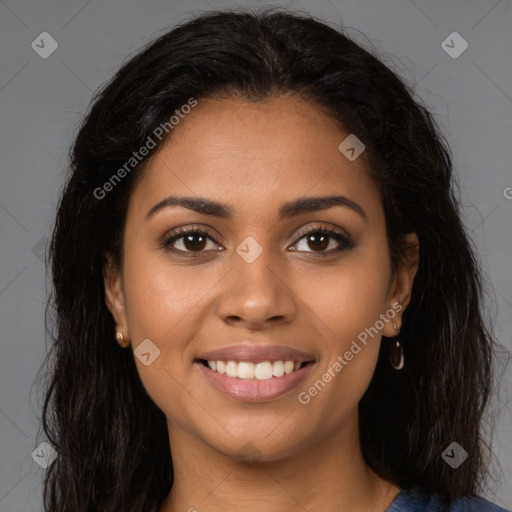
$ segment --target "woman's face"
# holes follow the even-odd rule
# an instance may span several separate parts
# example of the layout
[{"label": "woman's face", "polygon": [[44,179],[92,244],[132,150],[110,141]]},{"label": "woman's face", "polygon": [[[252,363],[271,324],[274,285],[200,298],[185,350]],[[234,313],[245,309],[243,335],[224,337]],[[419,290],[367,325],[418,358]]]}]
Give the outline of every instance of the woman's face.
[{"label": "woman's face", "polygon": [[[130,199],[124,235],[124,268],[106,270],[106,300],[119,328],[129,334],[137,368],[147,392],[167,417],[170,437],[185,436],[228,456],[276,460],[338,436],[354,437],[357,427],[357,405],[370,382],[376,364],[382,335],[395,336],[401,323],[400,305],[407,305],[416,267],[412,262],[392,276],[386,236],[384,214],[378,191],[368,174],[363,154],[351,162],[337,147],[349,134],[298,97],[285,96],[263,103],[245,103],[239,100],[202,100],[174,129],[171,136],[150,161]],[[209,369],[202,359],[225,362],[228,375]],[[164,202],[168,197],[189,198],[188,207]],[[199,229],[207,234],[179,233],[180,229]],[[297,363],[307,363],[301,369],[281,375]],[[207,354],[224,348],[226,353]]]}]

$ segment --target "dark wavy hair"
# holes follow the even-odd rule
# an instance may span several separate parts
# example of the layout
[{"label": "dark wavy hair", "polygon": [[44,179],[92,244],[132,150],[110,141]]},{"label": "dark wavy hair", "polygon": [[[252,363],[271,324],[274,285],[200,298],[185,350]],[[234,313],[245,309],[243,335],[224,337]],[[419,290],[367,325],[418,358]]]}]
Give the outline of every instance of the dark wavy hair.
[{"label": "dark wavy hair", "polygon": [[[343,28],[334,28],[306,14],[275,9],[239,9],[201,13],[158,37],[120,67],[113,78],[97,92],[70,149],[70,171],[60,197],[50,249],[53,287],[47,312],[47,328],[53,341],[44,364],[46,373],[42,428],[59,455],[45,475],[44,504],[50,512],[155,512],[172,487],[173,469],[165,415],[148,396],[138,375],[132,350],[121,350],[114,337],[114,322],[105,302],[103,270],[108,254],[122,266],[122,238],[129,197],[150,156],[144,159],[102,200],[93,194],[140,148],[159,125],[190,99],[236,97],[255,102],[291,93],[302,97],[364,142],[368,171],[379,189],[385,213],[389,253],[395,270],[406,254],[405,234],[416,232],[420,246],[419,266],[401,330],[406,366],[400,373],[392,370],[387,359],[387,343],[383,343],[373,378],[359,405],[361,445],[366,462],[376,473],[403,488],[440,494],[447,503],[460,496],[475,494],[487,478],[488,450],[481,428],[492,388],[492,361],[494,338],[484,319],[482,277],[475,250],[460,218],[460,193],[452,172],[450,149],[427,107],[414,97],[412,88],[380,59],[347,36]],[[455,440],[469,453],[469,458],[455,471],[441,457],[442,451]]]}]

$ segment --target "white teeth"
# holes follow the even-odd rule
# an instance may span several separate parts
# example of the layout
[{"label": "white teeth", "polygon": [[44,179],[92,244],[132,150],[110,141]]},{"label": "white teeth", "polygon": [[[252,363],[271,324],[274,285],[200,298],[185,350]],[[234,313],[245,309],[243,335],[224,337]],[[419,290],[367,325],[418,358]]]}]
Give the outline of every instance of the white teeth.
[{"label": "white teeth", "polygon": [[273,364],[273,375],[277,377],[280,377],[284,375],[284,362],[282,361],[275,361]]},{"label": "white teeth", "polygon": [[284,364],[284,372],[287,374],[289,374],[293,372],[294,370],[294,366],[295,366],[293,361],[286,361]]},{"label": "white teeth", "polygon": [[286,374],[290,374],[301,367],[301,363],[295,362],[290,360],[286,361],[281,360],[272,362],[266,361],[256,363],[242,361],[238,362],[230,360],[226,362],[220,360],[214,361],[209,359],[208,364],[210,369],[221,374],[225,374],[230,377],[237,377],[243,379],[248,379],[267,380],[276,377],[280,377]]},{"label": "white teeth", "polygon": [[226,365],[226,375],[230,377],[237,377],[238,375],[238,363],[234,361],[228,361]]},{"label": "white teeth", "polygon": [[262,362],[255,365],[255,370],[254,375],[256,379],[261,380],[265,380],[269,379],[273,377],[273,367],[271,362],[265,361],[267,362]]},{"label": "white teeth", "polygon": [[250,379],[254,378],[255,374],[255,367],[254,363],[250,362],[242,362],[238,363],[238,376],[239,378]]}]

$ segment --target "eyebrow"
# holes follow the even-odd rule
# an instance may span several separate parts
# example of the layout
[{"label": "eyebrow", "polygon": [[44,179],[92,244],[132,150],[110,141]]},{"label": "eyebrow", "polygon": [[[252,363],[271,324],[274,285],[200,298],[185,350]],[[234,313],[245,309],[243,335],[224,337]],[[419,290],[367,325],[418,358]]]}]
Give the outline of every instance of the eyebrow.
[{"label": "eyebrow", "polygon": [[[359,204],[344,196],[334,195],[332,196],[306,197],[285,203],[278,209],[279,220],[299,215],[305,213],[323,210],[336,206],[342,206],[350,208],[366,220],[369,220],[363,208]],[[228,205],[212,200],[200,197],[189,197],[172,195],[164,199],[152,207],[148,212],[145,219],[148,220],[158,212],[169,207],[180,206],[205,215],[209,215],[225,219],[231,219],[234,215],[234,209]]]}]

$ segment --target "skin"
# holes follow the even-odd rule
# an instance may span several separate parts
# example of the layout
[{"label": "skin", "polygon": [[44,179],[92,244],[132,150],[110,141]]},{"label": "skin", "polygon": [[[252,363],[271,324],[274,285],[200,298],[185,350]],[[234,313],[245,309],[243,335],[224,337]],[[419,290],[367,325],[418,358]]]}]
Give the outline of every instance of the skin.
[{"label": "skin", "polygon": [[[106,301],[119,330],[130,338],[133,351],[146,338],[159,348],[160,354],[148,367],[135,357],[141,379],[150,396],[166,415],[175,475],[173,487],[159,512],[190,511],[261,511],[380,511],[388,506],[401,489],[377,476],[365,463],[360,449],[358,431],[358,404],[373,376],[382,335],[392,337],[398,333],[390,320],[307,405],[300,404],[296,396],[317,381],[350,346],[352,341],[398,301],[404,308],[393,318],[398,329],[409,299],[418,261],[418,242],[415,233],[409,236],[412,248],[406,264],[392,273],[387,244],[384,214],[377,187],[370,178],[363,155],[351,162],[337,149],[347,135],[333,120],[321,114],[316,106],[288,94],[259,104],[233,99],[203,99],[174,129],[171,136],[152,157],[130,199],[124,235],[124,267],[105,266]],[[203,352],[245,340],[288,346],[315,354],[315,363],[303,385],[270,401],[253,403],[236,401],[215,390],[193,361]],[[177,206],[164,208],[147,220],[147,212],[170,194],[203,197],[228,204],[234,211],[233,219],[222,219]],[[303,197],[335,195],[345,196],[363,207],[366,219],[347,206],[336,206],[278,220],[278,209],[283,203]],[[163,248],[164,236],[179,226],[205,227],[215,237],[201,246],[195,259]],[[320,250],[297,231],[305,226],[345,229],[355,246],[334,252],[339,243],[333,237]],[[260,257],[248,264],[235,250],[250,235],[263,247]],[[172,243],[176,251],[195,251],[182,237]],[[242,460],[239,451],[247,451],[250,442],[257,455],[253,461]]]}]

